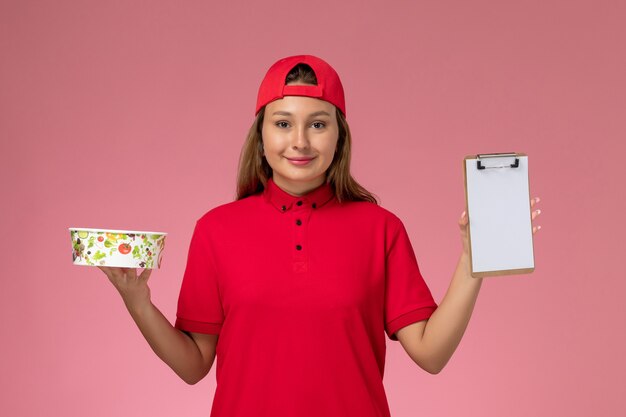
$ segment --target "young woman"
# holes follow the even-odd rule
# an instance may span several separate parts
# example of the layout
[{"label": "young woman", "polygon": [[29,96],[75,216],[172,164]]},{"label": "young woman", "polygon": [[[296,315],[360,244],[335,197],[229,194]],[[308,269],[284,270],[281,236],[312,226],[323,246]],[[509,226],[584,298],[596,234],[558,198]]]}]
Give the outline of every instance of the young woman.
[{"label": "young woman", "polygon": [[413,362],[432,374],[440,372],[456,349],[467,326],[482,282],[470,276],[467,218],[464,211],[459,223],[463,248],[450,287],[438,307],[420,273],[409,238],[400,219],[378,205],[375,198],[352,178],[349,167],[351,142],[341,81],[332,66],[315,56],[305,55],[282,58],[270,68],[259,89],[255,119],[241,153],[237,200],[210,210],[196,222],[180,294],[176,323],[174,327],[151,302],[147,282],[152,270],[144,270],[139,276],[131,269],[101,267],[120,293],[132,317],[156,354],[190,385],[205,377],[217,356],[217,384],[211,416],[373,417],[390,415],[383,384],[386,338],[399,341]]}]

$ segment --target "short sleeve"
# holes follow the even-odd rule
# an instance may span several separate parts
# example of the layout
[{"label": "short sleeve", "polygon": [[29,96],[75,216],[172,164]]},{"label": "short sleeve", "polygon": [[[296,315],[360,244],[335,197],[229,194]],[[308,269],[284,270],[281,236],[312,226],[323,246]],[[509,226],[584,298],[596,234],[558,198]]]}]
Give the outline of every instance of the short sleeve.
[{"label": "short sleeve", "polygon": [[219,334],[224,320],[224,316],[215,266],[213,260],[209,237],[206,226],[200,219],[196,224],[190,244],[187,262],[178,301],[177,317],[175,327],[181,330],[186,331],[209,334]]},{"label": "short sleeve", "polygon": [[410,324],[427,319],[431,316],[437,307],[431,293],[420,272],[414,252],[404,225],[399,219],[395,217],[397,224],[389,226],[390,234],[387,241],[385,295],[385,331],[391,340],[397,341],[396,331]]}]

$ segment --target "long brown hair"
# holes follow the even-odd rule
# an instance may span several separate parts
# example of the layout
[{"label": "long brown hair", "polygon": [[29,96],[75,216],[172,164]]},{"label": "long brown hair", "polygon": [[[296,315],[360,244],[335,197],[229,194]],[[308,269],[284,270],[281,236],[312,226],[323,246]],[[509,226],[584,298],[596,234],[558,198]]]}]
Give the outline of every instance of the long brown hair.
[{"label": "long brown hair", "polygon": [[[267,185],[268,179],[272,177],[273,172],[263,155],[262,129],[265,109],[264,106],[257,115],[249,131],[240,156],[237,184],[237,201],[263,191]],[[333,190],[338,201],[365,201],[378,204],[378,198],[360,185],[352,176],[350,172],[351,144],[351,133],[345,117],[340,110],[336,108],[336,115],[338,123],[338,136],[337,149],[333,160],[326,173],[326,180]],[[286,83],[299,82],[313,85],[317,85],[317,80],[312,68],[305,64],[299,64],[290,71],[286,78]]]}]

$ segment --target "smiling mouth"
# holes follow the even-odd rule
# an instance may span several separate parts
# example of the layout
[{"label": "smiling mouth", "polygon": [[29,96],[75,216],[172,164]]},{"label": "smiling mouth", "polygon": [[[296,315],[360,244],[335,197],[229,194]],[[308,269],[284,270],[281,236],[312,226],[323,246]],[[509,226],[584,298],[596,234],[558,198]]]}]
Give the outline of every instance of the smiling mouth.
[{"label": "smiling mouth", "polygon": [[305,166],[309,164],[310,162],[314,160],[314,157],[299,157],[297,158],[286,158],[290,164],[297,166]]},{"label": "smiling mouth", "polygon": [[308,161],[314,159],[314,157],[297,157],[291,158],[287,157],[285,158],[291,161],[295,161],[299,162],[304,161]]}]

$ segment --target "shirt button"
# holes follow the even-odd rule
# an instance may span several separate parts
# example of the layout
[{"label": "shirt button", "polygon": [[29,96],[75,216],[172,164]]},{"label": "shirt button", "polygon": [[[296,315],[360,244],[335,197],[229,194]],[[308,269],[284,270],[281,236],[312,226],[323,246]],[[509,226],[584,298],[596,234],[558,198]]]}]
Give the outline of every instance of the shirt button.
[{"label": "shirt button", "polygon": [[282,211],[286,211],[286,207],[284,204],[281,208]]},{"label": "shirt button", "polygon": [[296,225],[300,226],[302,223],[303,222],[299,219],[296,220]]},{"label": "shirt button", "polygon": [[313,203],[312,206],[313,209],[317,208],[316,207],[316,203]]},{"label": "shirt button", "polygon": [[296,245],[296,248],[298,251],[302,249],[302,246],[300,245]]},{"label": "shirt button", "polygon": [[301,201],[297,201],[297,203],[295,203],[299,206],[302,206],[303,202]]}]

